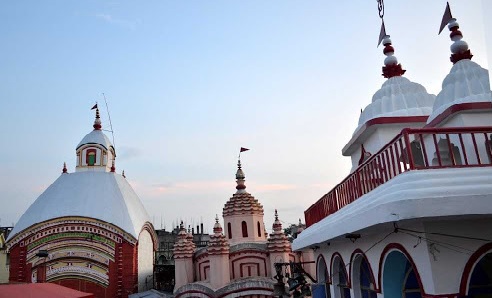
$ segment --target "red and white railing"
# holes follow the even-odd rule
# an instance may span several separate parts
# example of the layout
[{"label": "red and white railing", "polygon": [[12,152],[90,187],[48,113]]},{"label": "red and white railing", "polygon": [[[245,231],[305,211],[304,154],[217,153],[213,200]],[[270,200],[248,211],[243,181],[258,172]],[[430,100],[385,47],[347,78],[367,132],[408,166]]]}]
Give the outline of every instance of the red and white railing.
[{"label": "red and white railing", "polygon": [[404,129],[377,153],[371,156],[353,172],[304,212],[307,227],[330,215],[398,175],[408,171],[430,169],[492,166],[492,127],[462,127],[460,128],[436,128]]}]

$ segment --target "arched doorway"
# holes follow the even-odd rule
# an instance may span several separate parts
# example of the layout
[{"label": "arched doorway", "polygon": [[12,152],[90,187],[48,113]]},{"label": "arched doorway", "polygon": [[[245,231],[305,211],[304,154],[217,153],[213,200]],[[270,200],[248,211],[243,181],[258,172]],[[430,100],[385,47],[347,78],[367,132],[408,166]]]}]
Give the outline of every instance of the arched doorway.
[{"label": "arched doorway", "polygon": [[416,270],[405,254],[398,250],[394,250],[388,253],[384,262],[382,286],[383,286],[383,293],[385,297],[419,298],[422,298],[422,290],[420,284],[421,284]]},{"label": "arched doorway", "polygon": [[313,291],[312,292],[312,297],[317,298],[326,298],[331,297],[330,295],[329,280],[329,276],[325,259],[324,259],[323,255],[319,255],[316,264],[316,276],[317,284],[312,286]]},{"label": "arched doorway", "polygon": [[348,284],[348,280],[346,271],[346,267],[341,257],[337,256],[333,259],[332,270],[332,283],[334,291],[335,298],[351,298],[350,289]]},{"label": "arched doorway", "polygon": [[362,254],[358,254],[354,259],[352,269],[352,284],[354,291],[354,298],[377,298],[377,293],[375,287],[375,283],[372,271],[366,257]]}]

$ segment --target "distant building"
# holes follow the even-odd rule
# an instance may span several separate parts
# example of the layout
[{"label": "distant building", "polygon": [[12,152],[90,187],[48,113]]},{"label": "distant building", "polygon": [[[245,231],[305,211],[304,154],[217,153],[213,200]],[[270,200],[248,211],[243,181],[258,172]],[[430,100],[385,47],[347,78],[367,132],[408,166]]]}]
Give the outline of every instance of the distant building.
[{"label": "distant building", "polygon": [[[164,229],[156,230],[158,241],[158,247],[155,258],[155,285],[156,289],[171,292],[173,291],[175,284],[175,266],[173,248],[178,238],[179,226],[178,226],[171,231],[167,231]],[[188,231],[191,231],[193,238],[193,242],[196,247],[206,247],[210,239],[210,234],[204,233],[203,224],[196,226],[196,231],[189,227]]]},{"label": "distant building", "polygon": [[[240,163],[238,163],[236,192],[223,207],[224,232],[217,216],[213,231],[207,246],[197,247],[192,240],[194,236],[181,225],[178,235],[178,239],[174,247],[175,275],[175,286],[174,293],[175,297],[221,297],[225,298],[240,297],[258,298],[272,297],[275,281],[274,277],[276,273],[274,263],[304,260],[308,261],[312,260],[312,250],[302,254],[294,254],[291,249],[291,245],[283,230],[276,211],[272,234],[267,235],[263,220],[264,212],[263,207],[259,201],[246,191],[245,176]],[[306,266],[307,271],[314,274],[314,266]]]},{"label": "distant building", "polygon": [[9,256],[7,253],[6,239],[12,229],[12,227],[0,227],[0,284],[4,283],[8,283],[9,277]]},{"label": "distant building", "polygon": [[98,298],[126,297],[130,294],[146,290],[152,286],[151,280],[153,275],[154,252],[157,247],[157,237],[148,215],[138,197],[124,176],[115,172],[115,149],[102,130],[99,110],[96,110],[96,117],[93,131],[86,135],[76,147],[76,169],[74,173],[69,173],[65,165],[60,177],[42,193],[26,211],[12,230],[7,240],[7,248],[10,253],[10,282],[47,282],[56,283],[77,290],[93,293]]}]

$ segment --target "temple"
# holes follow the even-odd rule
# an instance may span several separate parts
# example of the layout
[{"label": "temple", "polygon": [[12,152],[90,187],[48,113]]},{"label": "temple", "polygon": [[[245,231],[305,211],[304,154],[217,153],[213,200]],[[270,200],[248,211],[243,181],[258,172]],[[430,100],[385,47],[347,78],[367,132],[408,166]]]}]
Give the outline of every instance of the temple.
[{"label": "temple", "polygon": [[313,251],[315,255],[317,283],[313,287],[314,297],[448,297],[490,297],[492,293],[492,231],[490,227],[492,223],[492,102],[488,71],[473,61],[471,52],[448,6],[444,23],[450,29],[452,67],[442,84],[442,89],[437,96],[428,94],[423,86],[403,77],[404,71],[394,55],[395,51],[389,36],[383,36],[384,55],[383,75],[387,80],[372,98],[372,102],[361,113],[357,127],[342,153],[352,159],[351,173],[305,211],[306,228],[292,244],[295,251]]},{"label": "temple", "polygon": [[[277,281],[273,278],[276,274],[275,263],[295,261],[312,261],[312,251],[296,254],[291,251],[291,244],[284,233],[276,210],[272,234],[267,235],[263,219],[264,213],[263,207],[259,201],[246,191],[245,176],[239,161],[236,176],[236,192],[224,205],[223,211],[224,231],[217,216],[208,246],[197,250],[192,241],[192,237],[181,224],[177,242],[174,247],[175,271],[175,286],[174,293],[175,297],[239,297],[256,298],[273,297],[274,287]],[[305,268],[314,274],[314,264]]]},{"label": "temple", "polygon": [[83,138],[76,148],[76,171],[70,174],[65,163],[59,178],[55,181],[38,197],[21,217],[9,235],[7,241],[7,248],[10,252],[10,271],[9,282],[14,283],[49,282],[59,284],[76,290],[93,293],[98,298],[126,297],[130,294],[145,290],[152,287],[149,277],[153,276],[154,253],[157,243],[155,232],[147,213],[138,197],[124,176],[116,173],[115,166],[116,151],[107,136],[103,133],[99,112],[96,108],[96,115],[92,131]]}]

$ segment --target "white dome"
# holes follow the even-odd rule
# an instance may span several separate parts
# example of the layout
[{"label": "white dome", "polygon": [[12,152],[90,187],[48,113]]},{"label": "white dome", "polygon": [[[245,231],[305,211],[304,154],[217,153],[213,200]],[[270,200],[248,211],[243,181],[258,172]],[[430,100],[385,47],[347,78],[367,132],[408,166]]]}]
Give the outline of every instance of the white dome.
[{"label": "white dome", "polygon": [[113,147],[108,137],[100,130],[95,129],[85,136],[80,142],[77,146],[76,149],[77,149],[83,145],[90,144],[98,144],[102,145],[107,151],[110,147]]},{"label": "white dome", "polygon": [[52,219],[69,216],[76,216],[92,218],[114,224],[137,239],[142,228],[146,222],[150,222],[148,214],[130,184],[121,175],[107,172],[78,172],[67,174],[63,174],[38,197],[22,216],[11,232],[9,238],[34,224]]},{"label": "white dome", "polygon": [[372,103],[367,106],[360,115],[357,131],[364,124],[368,121],[375,118],[384,117],[415,116],[428,116],[432,111],[435,95],[429,94],[423,86],[417,83],[412,82],[407,78],[400,76],[395,76],[388,79],[376,93],[372,96]]},{"label": "white dome", "polygon": [[478,64],[468,59],[463,59],[454,64],[449,74],[447,75],[442,84],[442,89],[437,96],[434,104],[432,113],[428,118],[427,123],[431,122],[436,117],[451,106],[462,103],[479,102],[490,102],[492,98],[491,95],[488,70],[484,69]]}]

